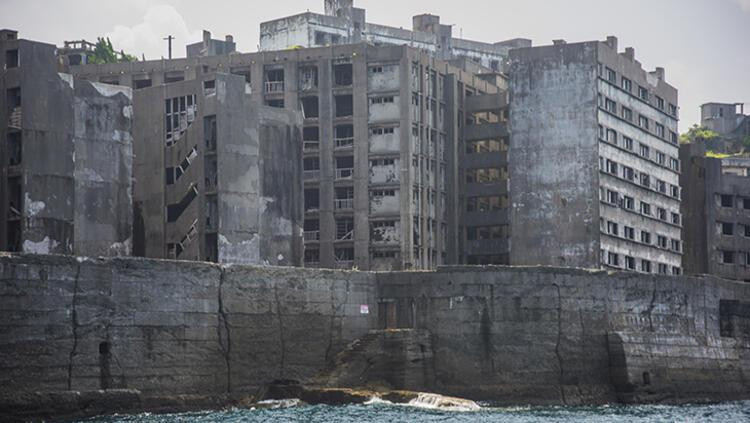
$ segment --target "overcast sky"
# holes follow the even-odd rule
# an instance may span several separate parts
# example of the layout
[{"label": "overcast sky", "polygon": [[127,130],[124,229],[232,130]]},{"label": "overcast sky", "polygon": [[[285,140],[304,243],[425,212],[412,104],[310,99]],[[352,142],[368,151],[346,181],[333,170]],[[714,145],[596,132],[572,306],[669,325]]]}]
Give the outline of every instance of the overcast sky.
[{"label": "overcast sky", "polygon": [[[634,46],[637,59],[649,70],[661,65],[666,68],[667,81],[680,90],[681,132],[699,120],[699,105],[710,101],[750,103],[750,0],[473,0],[451,1],[405,0],[355,0],[355,6],[367,9],[367,22],[410,28],[412,15],[427,13],[440,15],[443,23],[455,24],[454,35],[479,41],[492,42],[519,37],[532,39],[535,45],[550,44],[553,39],[563,38],[570,42],[603,39],[608,35],[617,35],[621,47]],[[283,0],[265,1],[239,0],[120,0],[0,0],[0,27],[19,30],[21,37],[61,45],[63,40],[82,39],[93,40],[102,35],[110,36],[115,48],[149,59],[157,59],[167,54],[166,42],[161,39],[170,34],[176,37],[175,56],[185,56],[185,43],[199,41],[202,28],[211,30],[215,39],[232,33],[241,52],[256,52],[260,22],[307,11],[323,12],[323,0]]]}]

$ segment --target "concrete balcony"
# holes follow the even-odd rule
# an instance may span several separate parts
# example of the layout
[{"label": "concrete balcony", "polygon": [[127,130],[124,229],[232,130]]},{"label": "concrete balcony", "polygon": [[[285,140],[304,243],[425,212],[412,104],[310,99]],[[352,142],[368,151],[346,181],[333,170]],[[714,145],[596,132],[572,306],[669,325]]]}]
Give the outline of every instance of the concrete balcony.
[{"label": "concrete balcony", "polygon": [[335,199],[334,202],[334,206],[335,210],[353,210],[354,208],[354,201],[353,197],[348,199]]},{"label": "concrete balcony", "polygon": [[347,138],[335,138],[334,141],[335,149],[338,150],[353,149],[354,139],[353,137],[349,137]]},{"label": "concrete balcony", "polygon": [[320,145],[319,141],[304,141],[303,144],[303,151],[306,152],[318,152],[320,147]]},{"label": "concrete balcony", "polygon": [[465,109],[467,113],[472,113],[494,111],[508,106],[506,93],[500,92],[502,93],[478,95],[467,97],[465,101]]},{"label": "concrete balcony", "polygon": [[501,137],[507,137],[509,134],[506,123],[493,123],[491,124],[487,124],[469,125],[465,127],[464,134],[466,141],[471,141],[489,139],[493,139]]},{"label": "concrete balcony", "polygon": [[335,174],[335,179],[338,180],[349,180],[353,178],[353,168],[337,168]]}]

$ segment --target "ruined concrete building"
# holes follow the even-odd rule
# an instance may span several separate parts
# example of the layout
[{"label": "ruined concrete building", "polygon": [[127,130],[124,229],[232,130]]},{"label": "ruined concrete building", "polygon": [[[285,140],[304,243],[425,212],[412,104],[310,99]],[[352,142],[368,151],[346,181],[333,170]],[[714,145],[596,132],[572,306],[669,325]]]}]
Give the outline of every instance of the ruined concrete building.
[{"label": "ruined concrete building", "polygon": [[197,43],[191,44],[186,46],[186,51],[187,57],[209,56],[213,56],[234,53],[236,50],[236,45],[232,35],[227,35],[223,41],[221,40],[211,39],[211,32],[203,30],[202,41]]},{"label": "ruined concrete building", "polygon": [[684,236],[685,244],[684,268],[686,273],[695,274],[710,274],[730,279],[743,280],[750,283],[750,158],[726,158],[722,159],[706,157],[705,147],[700,144],[687,144],[681,146],[680,155],[683,166],[681,181],[684,190],[683,209],[685,224]]},{"label": "ruined concrete building", "polygon": [[[242,77],[247,84],[233,89],[251,92],[252,102],[303,113],[303,163],[305,223],[305,263],[309,266],[370,269],[432,268],[442,263],[457,263],[465,235],[458,211],[470,201],[483,205],[471,208],[472,216],[496,214],[478,221],[493,233],[485,240],[483,228],[474,240],[477,254],[497,257],[507,253],[507,245],[495,245],[497,254],[480,246],[501,237],[507,216],[497,210],[503,204],[502,193],[507,193],[507,170],[499,160],[508,130],[500,121],[504,118],[505,98],[492,78],[483,79],[453,67],[420,50],[404,46],[372,46],[363,43],[325,48],[188,58],[172,60],[71,67],[78,77],[135,87],[179,83],[202,79],[205,72],[228,72]],[[467,154],[464,136],[478,145]],[[483,263],[490,257],[464,259]],[[469,170],[464,172],[464,158]]]},{"label": "ruined concrete building", "polygon": [[647,73],[635,59],[632,47],[619,52],[616,37],[609,37],[605,42],[598,41],[570,44],[560,40],[549,46],[513,50],[510,54],[510,124],[512,135],[509,157],[511,202],[511,263],[521,265],[550,265],[593,268],[600,267],[661,274],[680,274],[682,270],[682,217],[680,209],[677,90],[667,83],[662,67]]},{"label": "ruined concrete building", "polygon": [[734,137],[738,139],[743,139],[750,136],[750,115],[745,115],[744,103],[706,103],[701,106],[701,125],[716,132],[720,135],[725,136]]},{"label": "ruined concrete building", "polygon": [[302,264],[302,234],[301,123],[299,113],[267,107],[251,100],[244,77],[220,73],[208,73],[189,80],[137,90],[134,96],[135,177],[134,254],[139,256],[230,263],[298,266]]},{"label": "ruined concrete building", "polygon": [[453,37],[453,25],[441,25],[439,16],[425,14],[413,17],[413,30],[409,30],[370,23],[366,22],[366,10],[353,6],[353,0],[324,0],[325,14],[308,12],[261,23],[260,51],[271,51],[298,48],[318,47],[366,42],[376,46],[393,45],[405,45],[423,50],[444,61],[459,60],[467,60],[494,71],[506,71],[508,52],[511,48],[530,47],[532,41],[525,39],[515,39],[494,43],[477,42]]},{"label": "ruined concrete building", "polygon": [[0,35],[0,127],[2,167],[2,182],[0,186],[0,249],[7,251],[96,256],[129,255],[132,233],[132,184],[131,89],[77,79],[69,74],[59,73],[55,45],[17,39],[17,31],[1,30]]}]

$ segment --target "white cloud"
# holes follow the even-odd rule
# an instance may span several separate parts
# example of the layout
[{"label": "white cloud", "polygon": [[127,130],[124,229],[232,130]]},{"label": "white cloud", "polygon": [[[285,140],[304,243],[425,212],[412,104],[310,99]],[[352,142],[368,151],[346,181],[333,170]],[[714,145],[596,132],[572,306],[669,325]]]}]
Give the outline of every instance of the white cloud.
[{"label": "white cloud", "polygon": [[750,0],[731,0],[736,3],[745,11],[750,13]]},{"label": "white cloud", "polygon": [[174,6],[167,4],[159,4],[148,7],[141,22],[133,26],[117,25],[114,30],[107,34],[115,48],[140,57],[144,53],[147,59],[157,59],[168,55],[167,42],[163,39],[171,34],[175,39],[173,43],[173,57],[185,57],[185,45],[201,40],[201,31],[190,31],[186,22]]}]

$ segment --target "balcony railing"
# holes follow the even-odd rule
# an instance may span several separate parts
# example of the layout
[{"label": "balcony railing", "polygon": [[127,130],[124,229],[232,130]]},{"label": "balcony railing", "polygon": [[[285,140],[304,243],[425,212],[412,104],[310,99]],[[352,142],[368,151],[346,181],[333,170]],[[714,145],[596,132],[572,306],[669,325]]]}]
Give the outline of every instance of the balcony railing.
[{"label": "balcony railing", "polygon": [[269,81],[265,82],[265,92],[268,93],[280,93],[284,91],[284,82],[282,81]]},{"label": "balcony railing", "polygon": [[334,139],[335,143],[335,148],[338,149],[348,149],[353,148],[354,138],[352,137],[349,137],[345,138],[336,138]]},{"label": "balcony railing", "polygon": [[337,168],[336,171],[336,179],[339,180],[352,179],[353,175],[353,168]]},{"label": "balcony railing", "polygon": [[306,181],[312,180],[316,180],[320,179],[320,170],[304,170],[303,173],[303,179]]},{"label": "balcony railing", "polygon": [[338,210],[350,210],[354,208],[354,200],[352,199],[335,199],[335,209]]},{"label": "balcony railing", "polygon": [[15,107],[11,109],[8,124],[10,128],[18,129],[22,129],[22,109],[19,105],[19,107]]},{"label": "balcony railing", "polygon": [[319,150],[319,141],[304,141],[303,144],[303,150],[307,152],[314,152]]},{"label": "balcony railing", "polygon": [[341,260],[337,260],[335,266],[336,269],[352,269],[354,266],[354,261],[352,260],[347,261]]},{"label": "balcony railing", "polygon": [[342,232],[337,233],[337,241],[350,241],[354,239],[354,229],[350,231],[345,233],[340,233]]},{"label": "balcony railing", "polygon": [[304,241],[309,242],[316,242],[320,240],[320,231],[307,231],[305,232],[304,233]]}]

